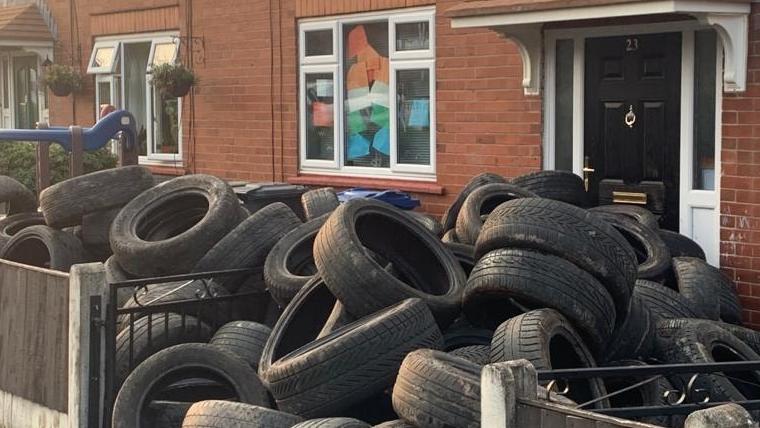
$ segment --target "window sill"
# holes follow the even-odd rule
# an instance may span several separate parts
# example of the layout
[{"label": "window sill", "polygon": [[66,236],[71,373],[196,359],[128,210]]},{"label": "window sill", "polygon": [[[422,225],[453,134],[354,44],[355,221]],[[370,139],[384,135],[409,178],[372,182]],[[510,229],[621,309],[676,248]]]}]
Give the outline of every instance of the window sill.
[{"label": "window sill", "polygon": [[189,172],[186,171],[184,166],[181,161],[175,162],[150,162],[143,161],[139,162],[140,167],[141,166],[147,167],[152,173],[157,175],[174,176],[180,176],[185,175]]},{"label": "window sill", "polygon": [[343,188],[361,187],[377,189],[397,189],[402,191],[418,193],[440,195],[444,194],[444,187],[434,182],[419,181],[400,179],[383,179],[354,176],[341,176],[318,174],[299,174],[301,175],[288,177],[287,182],[293,184],[324,186]]}]

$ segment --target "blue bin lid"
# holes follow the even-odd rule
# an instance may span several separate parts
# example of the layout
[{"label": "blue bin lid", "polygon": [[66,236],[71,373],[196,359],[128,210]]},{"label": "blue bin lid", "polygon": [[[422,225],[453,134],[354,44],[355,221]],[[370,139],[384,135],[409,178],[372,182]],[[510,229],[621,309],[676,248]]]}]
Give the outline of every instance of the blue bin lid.
[{"label": "blue bin lid", "polygon": [[353,188],[338,193],[338,198],[340,202],[345,202],[349,200],[360,198],[367,198],[379,200],[390,204],[405,210],[411,210],[420,205],[420,201],[407,193],[395,189],[381,190],[361,188]]}]

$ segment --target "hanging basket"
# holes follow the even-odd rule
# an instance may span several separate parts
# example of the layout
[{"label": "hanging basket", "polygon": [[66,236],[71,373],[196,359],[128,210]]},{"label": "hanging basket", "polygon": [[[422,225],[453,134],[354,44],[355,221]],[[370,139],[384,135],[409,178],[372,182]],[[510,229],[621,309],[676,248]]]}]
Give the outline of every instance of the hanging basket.
[{"label": "hanging basket", "polygon": [[64,97],[69,96],[73,92],[74,88],[71,84],[65,83],[49,83],[48,86],[53,94],[58,97]]},{"label": "hanging basket", "polygon": [[176,98],[183,97],[188,94],[192,86],[192,82],[172,82],[161,89],[161,93],[164,98]]}]

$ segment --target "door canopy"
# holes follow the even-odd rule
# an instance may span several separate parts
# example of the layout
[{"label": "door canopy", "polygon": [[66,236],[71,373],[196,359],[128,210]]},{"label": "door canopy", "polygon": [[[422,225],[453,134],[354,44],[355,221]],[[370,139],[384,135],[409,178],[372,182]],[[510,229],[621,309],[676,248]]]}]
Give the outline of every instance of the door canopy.
[{"label": "door canopy", "polygon": [[748,20],[751,0],[708,1],[700,0],[463,0],[460,4],[449,9],[446,13],[452,19],[452,28],[469,28],[482,27],[489,28],[510,39],[517,45],[523,61],[523,87],[527,95],[538,95],[540,90],[542,50],[542,30],[545,24],[614,19],[648,16],[655,20],[660,17],[682,16],[686,19],[694,19],[715,29],[721,40],[724,52],[724,87],[727,92],[741,92],[746,90],[748,42]]}]

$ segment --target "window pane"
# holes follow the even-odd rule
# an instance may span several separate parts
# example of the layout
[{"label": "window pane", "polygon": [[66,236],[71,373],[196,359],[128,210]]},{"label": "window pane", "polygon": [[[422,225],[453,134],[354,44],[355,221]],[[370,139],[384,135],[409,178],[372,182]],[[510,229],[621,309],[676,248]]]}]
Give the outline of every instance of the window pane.
[{"label": "window pane", "polygon": [[147,155],[147,125],[146,127],[147,115],[146,70],[151,44],[149,41],[142,43],[132,43],[124,45],[124,75],[125,109],[132,113],[135,118],[138,132],[139,154],[144,156]]},{"label": "window pane", "polygon": [[312,56],[333,55],[333,37],[332,30],[328,29],[325,30],[305,31],[305,56]]},{"label": "window pane", "polygon": [[105,67],[110,68],[113,62],[115,53],[115,47],[98,47],[93,59],[92,67]]},{"label": "window pane", "polygon": [[175,59],[176,46],[172,41],[167,43],[159,43],[155,45],[154,50],[153,65],[158,65],[170,63],[173,63]]},{"label": "window pane", "polygon": [[694,135],[693,168],[694,172],[693,189],[715,190],[715,147],[716,59],[717,54],[716,39],[716,33],[712,30],[695,31],[695,69],[694,106],[695,110],[694,123]]},{"label": "window pane", "polygon": [[429,49],[429,24],[427,20],[422,22],[406,23],[396,24],[396,51],[423,50]]},{"label": "window pane", "polygon": [[121,76],[112,76],[113,83],[112,104],[118,109],[122,109],[121,96]]},{"label": "window pane", "polygon": [[343,54],[345,114],[344,120],[345,128],[345,166],[379,167],[388,168],[390,164],[389,96],[388,25],[385,21],[344,26],[344,50]]},{"label": "window pane", "polygon": [[334,149],[335,134],[334,129],[334,82],[332,73],[311,73],[305,75],[306,147],[306,158],[314,160],[334,160]]},{"label": "window pane", "polygon": [[399,70],[396,75],[397,97],[397,130],[398,152],[397,162],[403,164],[430,165],[430,73],[428,69],[418,70]]},{"label": "window pane", "polygon": [[555,170],[573,171],[573,143],[572,139],[573,121],[573,79],[574,45],[573,40],[558,40],[556,45],[555,112]]},{"label": "window pane", "polygon": [[178,98],[172,97],[168,98],[164,98],[154,90],[150,90],[154,103],[153,107],[154,112],[153,135],[153,154],[178,154],[178,136],[179,128],[178,105]]},{"label": "window pane", "polygon": [[101,81],[97,83],[98,99],[99,104],[98,107],[99,111],[103,105],[108,105],[112,104],[111,95],[111,89],[110,91],[111,86],[110,82],[106,81]]}]

